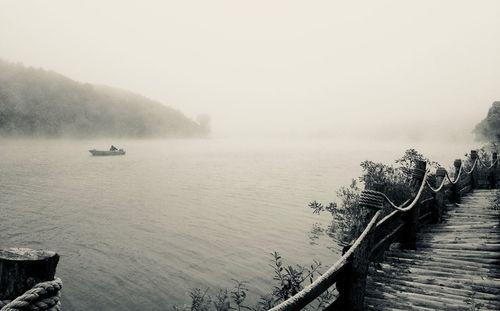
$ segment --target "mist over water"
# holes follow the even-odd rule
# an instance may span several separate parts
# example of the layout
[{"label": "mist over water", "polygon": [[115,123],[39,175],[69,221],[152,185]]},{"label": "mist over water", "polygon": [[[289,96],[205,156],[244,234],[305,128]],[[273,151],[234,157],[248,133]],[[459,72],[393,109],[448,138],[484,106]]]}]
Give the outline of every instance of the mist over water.
[{"label": "mist over water", "polygon": [[[109,310],[164,310],[170,305],[189,303],[189,289],[196,287],[214,289],[232,286],[232,278],[249,281],[249,303],[271,289],[272,275],[269,252],[279,251],[288,263],[310,264],[316,258],[327,267],[339,258],[340,250],[335,241],[323,236],[312,244],[309,236],[313,223],[328,223],[329,217],[313,215],[306,205],[313,199],[325,203],[335,200],[335,190],[360,174],[359,162],[365,159],[389,162],[401,155],[408,146],[401,143],[344,142],[328,140],[211,140],[186,140],[112,141],[116,146],[125,148],[128,155],[121,157],[91,157],[86,149],[108,147],[109,141],[25,140],[2,140],[0,207],[3,217],[0,247],[26,247],[56,250],[62,256],[57,273],[65,282],[63,305],[66,310],[104,309]],[[447,165],[467,151],[470,145],[445,144],[427,145],[422,143],[418,149],[429,157]]]}]

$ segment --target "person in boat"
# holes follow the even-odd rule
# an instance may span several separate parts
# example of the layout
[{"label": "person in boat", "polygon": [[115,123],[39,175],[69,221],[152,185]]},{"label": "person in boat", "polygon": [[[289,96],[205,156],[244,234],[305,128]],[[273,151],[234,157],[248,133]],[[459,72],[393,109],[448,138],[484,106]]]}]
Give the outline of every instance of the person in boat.
[{"label": "person in boat", "polygon": [[118,149],[113,145],[111,145],[110,150],[111,151],[117,151]]}]

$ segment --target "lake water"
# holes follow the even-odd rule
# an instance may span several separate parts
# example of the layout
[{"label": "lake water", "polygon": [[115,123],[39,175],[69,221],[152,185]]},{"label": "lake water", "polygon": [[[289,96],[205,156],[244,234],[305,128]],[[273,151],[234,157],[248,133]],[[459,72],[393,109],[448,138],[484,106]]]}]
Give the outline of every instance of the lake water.
[{"label": "lake water", "polygon": [[[272,285],[271,252],[278,250],[289,263],[310,264],[314,257],[327,266],[339,259],[339,248],[333,240],[324,237],[311,244],[309,234],[314,222],[328,223],[328,215],[314,216],[306,205],[313,200],[328,202],[334,200],[336,188],[348,183],[360,173],[359,163],[365,159],[390,162],[412,146],[398,143],[379,144],[326,141],[238,141],[209,139],[199,140],[111,141],[127,150],[127,156],[111,157],[91,157],[87,150],[109,148],[110,141],[23,140],[2,140],[0,151],[0,248],[23,247],[50,249],[62,255],[57,272],[64,282],[63,303],[64,310],[167,310],[172,306],[188,303],[190,288],[220,288],[233,286],[232,279],[249,281],[249,303],[268,292]],[[415,148],[449,167],[454,159],[461,156],[470,149],[470,145],[422,143]]]}]

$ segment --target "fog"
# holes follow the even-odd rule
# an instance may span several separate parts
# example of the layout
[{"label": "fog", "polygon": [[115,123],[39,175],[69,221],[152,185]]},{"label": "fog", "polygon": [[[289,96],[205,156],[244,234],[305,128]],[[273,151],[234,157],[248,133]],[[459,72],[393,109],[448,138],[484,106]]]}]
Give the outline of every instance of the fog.
[{"label": "fog", "polygon": [[469,139],[473,128],[486,114],[491,103],[500,98],[500,1],[240,1],[148,1],[98,0],[76,1],[62,0],[40,1],[7,0],[0,2],[0,58],[56,71],[78,81],[112,86],[138,93],[180,110],[192,118],[204,113],[211,116],[213,137],[362,137],[371,139],[394,138],[406,140]]}]

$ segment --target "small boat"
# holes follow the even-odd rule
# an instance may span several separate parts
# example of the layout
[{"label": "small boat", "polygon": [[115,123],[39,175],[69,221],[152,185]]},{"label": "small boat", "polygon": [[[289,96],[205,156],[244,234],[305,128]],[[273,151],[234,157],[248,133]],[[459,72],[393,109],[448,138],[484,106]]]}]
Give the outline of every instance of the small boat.
[{"label": "small boat", "polygon": [[107,150],[99,150],[93,149],[88,151],[94,156],[110,156],[121,155],[125,155],[125,151],[123,149],[113,150],[115,151]]}]

